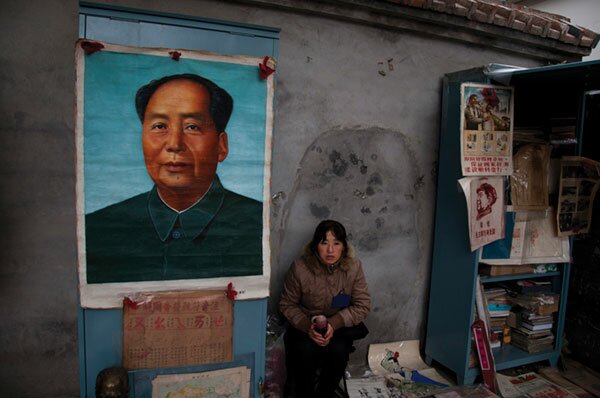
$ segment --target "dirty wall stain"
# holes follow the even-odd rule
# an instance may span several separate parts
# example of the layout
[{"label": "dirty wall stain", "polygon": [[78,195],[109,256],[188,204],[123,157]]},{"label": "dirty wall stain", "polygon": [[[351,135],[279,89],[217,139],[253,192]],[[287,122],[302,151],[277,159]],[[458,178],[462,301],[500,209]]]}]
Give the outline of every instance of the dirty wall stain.
[{"label": "dirty wall stain", "polygon": [[401,132],[376,128],[362,128],[346,129],[340,128],[321,133],[315,141],[308,146],[298,166],[294,184],[285,202],[280,225],[282,239],[280,244],[271,286],[272,297],[278,298],[285,273],[290,263],[301,254],[303,246],[311,237],[317,223],[325,218],[336,219],[346,226],[351,244],[355,246],[362,261],[372,295],[374,311],[368,320],[371,331],[368,341],[376,341],[397,336],[399,322],[408,322],[402,330],[407,336],[417,333],[420,320],[414,316],[421,313],[426,289],[423,285],[425,268],[423,261],[430,255],[421,253],[420,242],[427,238],[418,236],[417,222],[424,201],[421,195],[424,179],[409,138]]}]

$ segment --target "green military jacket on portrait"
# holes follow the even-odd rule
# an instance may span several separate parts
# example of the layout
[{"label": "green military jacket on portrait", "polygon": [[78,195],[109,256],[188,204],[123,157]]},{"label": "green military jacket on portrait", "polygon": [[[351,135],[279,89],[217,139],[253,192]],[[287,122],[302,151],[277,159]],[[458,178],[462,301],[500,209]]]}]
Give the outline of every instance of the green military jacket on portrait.
[{"label": "green military jacket on portrait", "polygon": [[216,176],[212,186],[201,200],[189,209],[181,213],[174,211],[162,202],[155,187],[150,191],[86,215],[86,274],[88,283],[98,283],[208,278],[257,275],[262,275],[262,203],[227,190],[222,185]]}]

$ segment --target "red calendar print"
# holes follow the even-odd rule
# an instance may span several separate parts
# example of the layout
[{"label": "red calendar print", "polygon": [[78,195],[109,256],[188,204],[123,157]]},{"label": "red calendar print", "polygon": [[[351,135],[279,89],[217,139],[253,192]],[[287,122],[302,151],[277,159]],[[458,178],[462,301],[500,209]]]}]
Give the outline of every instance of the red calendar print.
[{"label": "red calendar print", "polygon": [[130,369],[173,367],[231,361],[233,357],[232,349],[233,325],[233,303],[226,296],[224,291],[167,292],[140,294],[127,299],[124,308],[123,331],[123,363],[125,368]]}]

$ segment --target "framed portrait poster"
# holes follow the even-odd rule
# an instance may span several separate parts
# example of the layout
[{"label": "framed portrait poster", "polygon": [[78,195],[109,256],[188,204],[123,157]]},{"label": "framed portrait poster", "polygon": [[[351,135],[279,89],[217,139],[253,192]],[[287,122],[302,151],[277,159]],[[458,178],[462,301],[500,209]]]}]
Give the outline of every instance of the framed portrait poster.
[{"label": "framed portrait poster", "polygon": [[274,86],[274,74],[262,79],[259,73],[262,57],[232,56],[197,51],[137,48],[80,40],[76,47],[77,80],[76,85],[77,205],[78,263],[81,306],[85,308],[120,308],[123,297],[138,292],[224,288],[231,282],[239,294],[238,299],[267,297],[270,272],[269,239],[269,192]]}]

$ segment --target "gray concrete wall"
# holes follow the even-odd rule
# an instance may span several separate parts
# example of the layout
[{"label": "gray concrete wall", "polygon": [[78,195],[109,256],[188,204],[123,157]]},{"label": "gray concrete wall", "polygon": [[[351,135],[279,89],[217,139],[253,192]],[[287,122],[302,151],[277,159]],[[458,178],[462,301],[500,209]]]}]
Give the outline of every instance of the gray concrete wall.
[{"label": "gray concrete wall", "polygon": [[[421,338],[425,320],[434,213],[435,179],[440,113],[441,77],[446,73],[494,62],[524,66],[537,65],[538,61],[498,50],[440,39],[421,33],[394,31],[289,11],[205,0],[143,1],[105,1],[109,4],[282,28],[277,80],[272,182],[272,293],[270,309],[274,311],[285,272],[321,218],[336,218],[346,225],[363,262],[373,299],[373,312],[366,321],[371,331],[351,359],[356,363],[364,362],[369,343]],[[77,35],[77,2],[73,0],[3,2],[1,8],[0,127],[3,152],[2,177],[3,260],[0,273],[2,314],[0,396],[78,396],[76,253],[74,177],[73,93],[74,71],[72,52]]]},{"label": "gray concrete wall", "polygon": [[74,1],[50,0],[51,1],[1,2],[0,10],[0,145],[2,149],[0,201],[0,212],[2,231],[0,277],[0,370],[0,397],[72,397],[78,395],[77,311],[74,154],[74,104],[73,85],[74,79],[73,50],[78,31],[77,24],[78,4]]}]

